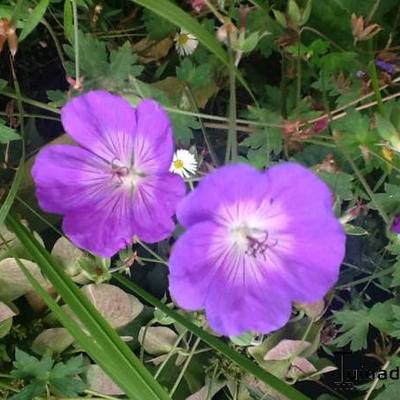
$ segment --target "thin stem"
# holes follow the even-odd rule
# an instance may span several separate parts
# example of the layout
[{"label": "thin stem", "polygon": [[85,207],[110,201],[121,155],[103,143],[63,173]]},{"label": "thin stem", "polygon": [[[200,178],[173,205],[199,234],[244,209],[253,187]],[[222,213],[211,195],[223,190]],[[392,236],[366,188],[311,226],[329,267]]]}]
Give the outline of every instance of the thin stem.
[{"label": "thin stem", "polygon": [[67,73],[65,62],[62,49],[58,39],[53,29],[49,23],[43,18],[40,22],[45,26],[49,33],[52,38],[56,48],[57,53],[59,57],[65,73]]},{"label": "thin stem", "polygon": [[[22,117],[33,118],[51,120],[56,121],[60,121],[60,118],[48,116],[46,115],[38,114],[24,113],[22,116]],[[0,115],[3,116],[9,117],[20,116],[20,114],[18,113],[14,113],[0,112]]]},{"label": "thin stem", "polygon": [[231,42],[230,32],[228,32],[228,44],[229,66],[229,117],[228,126],[229,124],[227,146],[225,158],[225,164],[229,162],[230,159],[234,163],[238,158],[236,121],[237,116],[236,93],[236,77],[234,61],[233,52]]},{"label": "thin stem", "polygon": [[7,97],[19,100],[22,102],[36,107],[42,109],[52,112],[56,114],[61,114],[60,110],[54,107],[50,106],[46,104],[29,98],[24,96],[19,96],[15,93],[11,92],[7,90],[2,90],[4,91],[0,91],[0,94]]},{"label": "thin stem", "polygon": [[[379,378],[380,374],[379,375],[378,373],[373,382],[363,399],[364,400],[368,400],[378,384],[380,380]],[[397,349],[392,355],[385,363],[380,370],[381,371],[386,371],[388,368],[392,359],[393,358],[398,355],[400,351],[400,347],[397,348]]]},{"label": "thin stem", "polygon": [[[203,122],[201,118],[198,118],[205,143],[211,158],[214,165],[217,166],[219,165],[218,159],[213,148],[209,139]],[[185,87],[193,107],[197,113],[199,112],[199,108],[198,107],[197,102],[189,85],[185,85]]]},{"label": "thin stem", "polygon": [[383,208],[381,206],[376,200],[375,195],[370,187],[359,169],[355,163],[349,155],[346,149],[337,143],[338,148],[340,149],[345,158],[349,163],[357,177],[362,185],[381,216],[384,221],[388,226],[390,219]]},{"label": "thin stem", "polygon": [[204,2],[210,10],[221,23],[224,24],[225,22],[224,17],[214,6],[209,0],[204,0]]},{"label": "thin stem", "polygon": [[369,24],[373,18],[380,4],[380,0],[376,0],[372,7],[368,16],[366,20],[366,24]]},{"label": "thin stem", "polygon": [[63,237],[65,235],[64,234],[48,221],[37,212],[27,203],[21,198],[17,195],[16,196],[16,200],[19,202],[26,208],[34,215],[38,218],[49,227],[55,231],[57,233]]},{"label": "thin stem", "polygon": [[389,275],[394,272],[396,268],[395,267],[391,267],[389,268],[384,270],[364,278],[349,282],[349,283],[336,286],[336,289],[340,290],[355,286],[363,283],[372,281],[375,279],[380,278],[384,276]]},{"label": "thin stem", "polygon": [[179,344],[187,332],[186,328],[178,337],[172,347],[169,353],[166,358],[159,367],[156,372],[154,376],[155,379],[157,379],[163,370],[169,360],[175,353],[175,351],[179,345]]},{"label": "thin stem", "polygon": [[148,246],[139,239],[136,236],[135,241],[135,242],[139,244],[141,246],[149,253],[155,257],[159,262],[165,265],[168,265],[167,261],[162,258]]},{"label": "thin stem", "polygon": [[298,48],[296,64],[297,66],[297,77],[296,98],[296,116],[298,119],[300,111],[301,94],[302,74],[302,70],[301,49],[301,35],[302,31],[300,29],[299,33],[298,42]]},{"label": "thin stem", "polygon": [[78,33],[79,35],[78,28],[78,14],[77,9],[76,0],[71,0],[72,4],[73,11],[74,31],[74,41],[75,63],[75,80],[77,85],[81,84],[80,83],[80,79],[79,60],[79,40]]},{"label": "thin stem", "polygon": [[379,112],[384,118],[386,115],[385,110],[383,105],[382,96],[380,91],[378,77],[375,62],[374,60],[371,60],[368,66],[369,75],[371,80],[372,85],[375,96],[377,103]]},{"label": "thin stem", "polygon": [[186,361],[185,362],[176,381],[169,394],[171,398],[174,394],[180,383],[192,359],[197,348],[201,341],[201,339],[197,338]]}]

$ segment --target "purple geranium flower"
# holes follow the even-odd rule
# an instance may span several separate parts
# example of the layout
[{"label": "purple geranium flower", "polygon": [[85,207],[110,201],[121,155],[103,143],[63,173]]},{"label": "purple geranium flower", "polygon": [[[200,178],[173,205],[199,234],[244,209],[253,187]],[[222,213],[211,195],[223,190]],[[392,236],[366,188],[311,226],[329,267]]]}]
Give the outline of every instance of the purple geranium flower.
[{"label": "purple geranium flower", "polygon": [[345,236],[343,228],[332,212],[332,194],[324,182],[306,168],[294,163],[286,163],[269,169],[265,174],[247,165],[233,165],[220,168],[203,179],[195,190],[180,203],[177,213],[178,219],[187,230],[174,245],[170,259],[170,293],[181,307],[188,310],[205,309],[210,326],[217,332],[231,336],[247,331],[266,333],[281,327],[288,321],[291,313],[291,302],[313,302],[322,298],[337,280],[345,249]]},{"label": "purple geranium flower", "polygon": [[385,71],[390,75],[393,75],[396,71],[396,69],[393,63],[387,62],[384,61],[378,58],[376,61],[376,66]]},{"label": "purple geranium flower", "polygon": [[101,256],[108,257],[114,254],[131,243],[134,235],[146,242],[157,242],[169,236],[174,231],[174,222],[172,218],[177,204],[185,194],[185,186],[182,178],[169,172],[173,154],[173,137],[169,118],[157,102],[150,100],[143,100],[135,110],[124,98],[102,91],[93,91],[73,99],[62,109],[62,122],[66,132],[80,145],[54,145],[44,148],[37,156],[32,173],[36,186],[36,194],[41,208],[47,211],[64,215],[63,229],[67,235],[76,245]]},{"label": "purple geranium flower", "polygon": [[394,219],[391,229],[394,233],[400,234],[400,215],[397,215]]}]

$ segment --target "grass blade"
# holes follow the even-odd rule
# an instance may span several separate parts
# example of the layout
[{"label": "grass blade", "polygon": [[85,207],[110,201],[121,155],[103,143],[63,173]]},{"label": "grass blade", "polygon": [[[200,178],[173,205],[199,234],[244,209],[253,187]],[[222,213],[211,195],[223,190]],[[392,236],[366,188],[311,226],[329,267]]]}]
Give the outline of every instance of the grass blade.
[{"label": "grass blade", "polygon": [[66,273],[59,267],[48,252],[40,245],[29,231],[18,221],[9,214],[6,219],[7,222],[25,248],[30,254],[65,302],[79,319],[90,336],[91,340],[96,342],[97,346],[102,350],[108,361],[114,368],[118,368],[119,382],[122,389],[126,391],[130,399],[139,400],[168,400],[169,396],[108,323],[99,313],[90,301],[79,289]]},{"label": "grass blade", "polygon": [[119,274],[115,274],[114,278],[137,295],[149,303],[158,308],[167,315],[202,339],[208,345],[219,352],[240,367],[256,377],[272,388],[288,398],[292,400],[310,400],[309,398],[294,388],[268,372],[264,370],[243,355],[237,352],[219,339],[209,334],[194,324],[182,315],[171,309],[143,289],[131,281]]},{"label": "grass blade", "polygon": [[[219,59],[224,64],[229,67],[229,57],[216,38],[201,25],[198,21],[169,0],[130,0],[150,10],[180,28],[182,28],[191,33],[197,38],[199,42],[203,45]],[[237,69],[235,69],[236,75],[238,80],[248,92],[256,104],[257,102],[247,83]]]}]

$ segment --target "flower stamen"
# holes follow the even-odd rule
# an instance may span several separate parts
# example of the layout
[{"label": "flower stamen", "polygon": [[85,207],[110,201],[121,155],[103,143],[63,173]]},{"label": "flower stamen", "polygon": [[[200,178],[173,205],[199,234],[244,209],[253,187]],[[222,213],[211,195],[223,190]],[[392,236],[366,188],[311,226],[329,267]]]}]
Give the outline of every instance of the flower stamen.
[{"label": "flower stamen", "polygon": [[256,258],[260,255],[266,260],[266,254],[265,254],[268,249],[276,246],[278,242],[275,238],[273,241],[269,240],[269,235],[268,231],[264,231],[261,239],[250,235],[246,235],[248,246],[247,250],[245,252],[246,255]]}]

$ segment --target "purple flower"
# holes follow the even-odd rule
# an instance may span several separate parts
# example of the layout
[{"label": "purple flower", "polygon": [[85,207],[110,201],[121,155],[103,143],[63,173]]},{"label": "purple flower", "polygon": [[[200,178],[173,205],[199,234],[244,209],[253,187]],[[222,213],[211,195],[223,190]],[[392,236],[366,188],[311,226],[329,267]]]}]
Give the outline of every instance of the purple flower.
[{"label": "purple flower", "polygon": [[80,145],[54,145],[44,148],[37,156],[32,173],[36,186],[36,194],[41,208],[46,211],[64,215],[63,229],[67,235],[76,245],[101,256],[108,257],[114,254],[131,243],[134,235],[146,242],[156,242],[166,238],[173,232],[175,226],[172,218],[177,204],[185,194],[185,186],[182,178],[169,172],[173,154],[173,138],[171,126],[168,117],[159,104],[151,100],[143,100],[135,110],[124,98],[102,91],[93,91],[73,99],[62,109],[62,122],[66,132]]},{"label": "purple flower", "polygon": [[394,233],[400,234],[400,215],[397,215],[394,219],[391,229]]},{"label": "purple flower", "polygon": [[217,332],[231,336],[247,331],[266,333],[281,327],[288,321],[291,313],[291,302],[313,302],[322,298],[337,280],[345,249],[345,236],[343,228],[332,212],[332,195],[326,184],[306,168],[294,163],[286,163],[269,169],[265,174],[247,165],[233,165],[220,168],[203,179],[195,190],[179,204],[177,212],[178,220],[187,230],[174,245],[170,259],[170,291],[177,304],[188,310],[205,309],[210,326]]},{"label": "purple flower", "polygon": [[384,60],[378,59],[376,61],[376,66],[385,71],[390,75],[393,75],[396,71],[395,67],[392,63],[383,61]]}]

